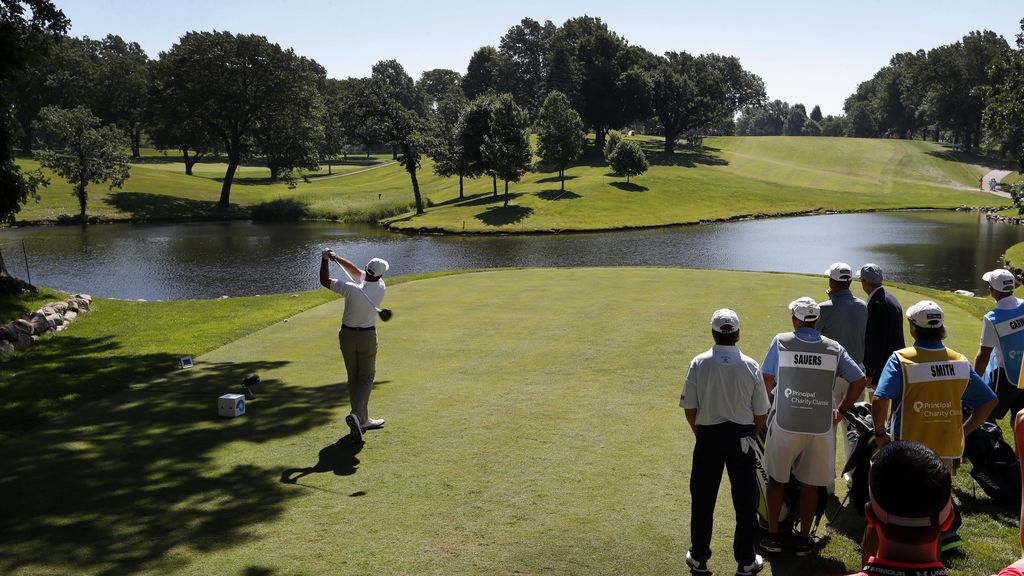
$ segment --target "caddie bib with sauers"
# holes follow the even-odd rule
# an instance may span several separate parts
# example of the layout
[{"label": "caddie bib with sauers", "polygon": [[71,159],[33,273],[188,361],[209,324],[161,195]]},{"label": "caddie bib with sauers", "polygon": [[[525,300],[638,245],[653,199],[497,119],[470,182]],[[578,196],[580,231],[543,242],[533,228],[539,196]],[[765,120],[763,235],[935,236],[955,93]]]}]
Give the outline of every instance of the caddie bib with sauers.
[{"label": "caddie bib with sauers", "polygon": [[832,428],[832,392],[838,366],[840,347],[838,343],[825,337],[817,342],[801,341],[793,332],[777,336],[779,366],[775,393],[776,413],[776,423],[785,431],[803,434],[820,435],[830,433]]},{"label": "caddie bib with sauers", "polygon": [[938,350],[909,347],[895,352],[901,363],[904,380],[903,393],[900,407],[901,417],[897,439],[912,440],[920,442],[944,458],[958,458],[963,454],[964,444],[961,399],[969,383],[971,366],[963,355],[947,348]]},{"label": "caddie bib with sauers", "polygon": [[1024,301],[1018,307],[1011,309],[995,309],[989,312],[984,316],[993,324],[998,338],[1002,364],[1006,372],[1006,378],[1019,387],[1024,383],[1021,375],[1024,357]]}]

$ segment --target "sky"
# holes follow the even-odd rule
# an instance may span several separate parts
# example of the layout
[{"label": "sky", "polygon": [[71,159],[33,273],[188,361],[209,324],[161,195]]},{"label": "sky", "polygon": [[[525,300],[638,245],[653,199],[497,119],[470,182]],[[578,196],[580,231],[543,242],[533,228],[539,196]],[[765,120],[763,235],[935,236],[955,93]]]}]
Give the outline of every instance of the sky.
[{"label": "sky", "polygon": [[745,68],[763,78],[769,98],[820,106],[824,115],[842,113],[842,102],[896,54],[956,42],[971,30],[993,30],[1013,45],[1024,14],[1024,2],[999,0],[959,1],[934,0],[788,1],[779,0],[698,2],[649,0],[645,2],[532,0],[506,1],[433,0],[429,2],[397,0],[351,2],[339,0],[180,0],[157,2],[142,0],[53,0],[71,20],[70,35],[99,38],[112,33],[139,44],[154,59],[189,31],[225,30],[235,33],[257,34],[322,64],[331,78],[368,77],[372,65],[380,60],[397,59],[414,79],[430,68],[448,68],[464,73],[472,52],[484,45],[498,46],[501,36],[524,17],[561,24],[569,18],[585,15],[600,17],[620,36],[657,54],[672,51],[725,54],[738,57]]}]

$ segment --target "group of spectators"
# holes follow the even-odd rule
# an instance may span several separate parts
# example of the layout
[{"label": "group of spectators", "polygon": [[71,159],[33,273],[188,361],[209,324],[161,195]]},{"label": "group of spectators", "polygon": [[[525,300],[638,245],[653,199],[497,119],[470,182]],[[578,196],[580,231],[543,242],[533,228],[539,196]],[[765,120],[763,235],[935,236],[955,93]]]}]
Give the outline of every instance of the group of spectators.
[{"label": "group of spectators", "polygon": [[[866,525],[863,544],[863,574],[946,575],[940,555],[962,544],[955,528],[961,521],[951,496],[951,475],[956,473],[967,437],[987,419],[1017,414],[1024,406],[1024,395],[1018,387],[1024,355],[1024,302],[1013,295],[1016,284],[1013,274],[1000,268],[982,276],[996,305],[984,318],[980,346],[972,366],[965,356],[942,345],[946,335],[944,310],[935,302],[925,300],[910,306],[905,315],[913,345],[905,346],[903,310],[896,298],[884,289],[882,270],[875,264],[865,264],[855,277],[849,264],[838,262],[827,269],[829,299],[820,303],[809,297],[798,298],[787,306],[793,330],[774,336],[761,365],[739,351],[740,319],[734,311],[720,308],[711,315],[712,348],[692,359],[679,402],[696,437],[691,476],[691,543],[685,562],[693,574],[709,574],[714,508],[724,467],[728,471],[736,517],[733,546],[738,576],[754,575],[765,566],[760,552],[778,554],[791,547],[796,556],[814,555],[817,545],[810,531],[821,493],[834,491],[836,463],[836,430],[845,426],[845,413],[869,391],[877,452],[869,472],[870,499],[865,508]],[[799,532],[792,540],[779,529],[785,489],[792,476],[799,485]],[[767,533],[761,536],[756,514],[759,498],[754,466],[756,439],[765,426],[763,466],[769,478],[765,492]],[[1024,560],[1006,568],[1000,575],[1024,575]],[[854,434],[843,434],[846,459],[852,454]],[[858,279],[868,302],[854,296],[849,287]],[[1017,426],[1018,452],[1024,430]]]}]

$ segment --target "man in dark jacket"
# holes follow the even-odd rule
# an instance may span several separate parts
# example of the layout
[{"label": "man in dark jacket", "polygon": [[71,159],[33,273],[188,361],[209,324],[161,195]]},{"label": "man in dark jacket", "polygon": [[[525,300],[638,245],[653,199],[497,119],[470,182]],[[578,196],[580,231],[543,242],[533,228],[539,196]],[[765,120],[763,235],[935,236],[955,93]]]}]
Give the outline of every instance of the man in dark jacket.
[{"label": "man in dark jacket", "polygon": [[868,316],[865,334],[864,361],[865,372],[872,388],[876,385],[886,363],[893,352],[905,347],[903,312],[900,304],[895,297],[883,288],[883,275],[879,266],[871,262],[861,267],[858,275],[863,291],[868,295],[867,304]]}]

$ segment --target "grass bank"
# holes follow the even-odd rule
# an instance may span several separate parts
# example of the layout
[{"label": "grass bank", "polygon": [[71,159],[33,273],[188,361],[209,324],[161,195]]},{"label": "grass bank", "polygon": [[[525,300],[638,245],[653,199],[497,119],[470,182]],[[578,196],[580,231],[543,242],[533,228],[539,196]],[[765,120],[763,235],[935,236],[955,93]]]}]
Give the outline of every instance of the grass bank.
[{"label": "grass bank", "polygon": [[[669,574],[682,572],[689,525],[688,483],[693,440],[677,403],[689,359],[710,346],[707,317],[722,305],[737,309],[743,322],[741,349],[760,360],[773,334],[789,329],[787,303],[800,294],[824,298],[824,279],[801,275],[649,268],[629,270],[632,306],[622,306],[623,269],[509,270],[429,278],[394,286],[386,300],[396,317],[379,329],[381,346],[370,414],[388,419],[385,429],[369,433],[365,447],[352,446],[342,417],[349,411],[336,337],[342,304],[336,300],[267,327],[201,356],[195,369],[145,381],[82,408],[30,434],[0,442],[0,457],[13,472],[0,477],[0,572],[21,576],[41,574],[221,574],[242,576],[292,574]],[[987,574],[1016,556],[1016,514],[991,508],[963,472],[956,478],[957,496],[968,513],[963,530],[967,555],[953,561],[955,573]],[[819,558],[775,558],[764,573],[791,576],[847,573],[858,567],[861,524],[853,510],[843,512]],[[971,355],[977,343],[976,301],[939,293],[946,303],[951,346]],[[215,418],[214,400],[252,371],[264,379],[246,417],[225,421]],[[733,573],[730,548],[732,513],[725,484],[719,498],[712,570]],[[187,328],[179,322],[149,345],[168,361],[181,350],[172,341]],[[909,286],[892,290],[905,306],[933,293]],[[60,338],[86,338],[78,322]]]},{"label": "grass bank", "polygon": [[427,230],[504,233],[512,232],[571,231],[656,226],[749,217],[835,211],[858,211],[913,208],[948,208],[997,204],[996,199],[976,191],[977,176],[986,170],[981,166],[958,161],[941,147],[928,142],[869,139],[772,137],[708,137],[703,150],[681,149],[670,155],[662,153],[660,139],[641,138],[651,163],[649,172],[628,182],[612,174],[601,158],[593,157],[567,170],[566,191],[560,191],[557,173],[544,172],[527,174],[520,183],[511,185],[513,199],[508,207],[503,207],[503,196],[491,197],[474,182],[470,199],[443,201],[420,217],[408,214],[386,221],[392,229],[408,231]]},{"label": "grass bank", "polygon": [[[225,213],[216,209],[224,166],[215,161],[198,164],[194,176],[185,176],[180,161],[153,153],[132,165],[132,174],[123,189],[111,191],[100,185],[90,186],[89,216],[111,220],[189,220],[258,217],[269,220],[308,218],[354,221],[385,220],[394,230],[493,233],[590,230],[669,225],[740,217],[817,212],[997,205],[1000,199],[977,191],[977,177],[988,170],[971,157],[957,157],[939,145],[927,142],[873,139],[769,137],[706,138],[704,150],[681,149],[664,155],[659,138],[641,138],[652,165],[648,173],[629,183],[611,174],[602,157],[592,152],[567,170],[566,191],[560,190],[556,171],[528,173],[519,184],[511,184],[512,204],[503,208],[503,197],[492,197],[490,179],[466,180],[467,199],[458,199],[458,180],[435,177],[426,158],[418,175],[421,190],[431,208],[422,216],[411,215],[412,194],[408,174],[386,155],[366,159],[352,157],[348,166],[335,167],[335,174],[309,173],[292,188],[283,182],[271,182],[266,167],[243,166],[232,189],[232,208]],[[18,216],[20,221],[55,221],[77,214],[77,204],[67,183],[54,176],[38,202],[30,202]],[[37,165],[28,159],[18,161],[27,170]]]}]

